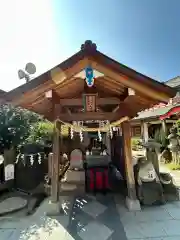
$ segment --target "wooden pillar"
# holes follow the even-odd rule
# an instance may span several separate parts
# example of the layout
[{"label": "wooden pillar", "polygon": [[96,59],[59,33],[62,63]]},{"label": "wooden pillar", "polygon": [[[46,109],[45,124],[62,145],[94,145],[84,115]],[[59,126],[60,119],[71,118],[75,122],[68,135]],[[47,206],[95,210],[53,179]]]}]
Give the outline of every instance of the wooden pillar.
[{"label": "wooden pillar", "polygon": [[105,144],[107,148],[107,151],[110,157],[111,160],[111,141],[110,137],[106,132],[105,134]]},{"label": "wooden pillar", "polygon": [[[59,200],[59,176],[60,158],[60,135],[59,130],[54,122],[53,142],[53,154],[52,169],[51,190],[51,202],[54,203],[58,202]],[[54,107],[54,118],[55,120],[58,116],[60,107],[59,108],[59,104],[55,104]]]},{"label": "wooden pillar", "polygon": [[134,174],[132,157],[131,140],[131,131],[130,122],[128,121],[122,123],[123,144],[124,150],[124,156],[126,176],[127,186],[127,193],[128,195],[126,199],[127,206],[129,209],[130,210],[140,210],[140,205],[138,200],[137,200],[135,183]]},{"label": "wooden pillar", "polygon": [[167,133],[167,130],[166,121],[164,120],[161,121],[163,131],[166,137]]},{"label": "wooden pillar", "polygon": [[50,180],[51,182],[52,176],[52,169],[53,157],[53,153],[49,153],[48,158],[48,177]]},{"label": "wooden pillar", "polygon": [[147,143],[149,139],[148,127],[148,123],[144,122],[141,122],[141,131],[142,139],[143,139],[145,143]]},{"label": "wooden pillar", "polygon": [[133,164],[132,157],[131,140],[131,133],[130,122],[127,121],[122,124],[123,140],[124,153],[125,167],[127,182],[128,194],[129,198],[134,199],[136,199],[135,180],[134,177]]},{"label": "wooden pillar", "polygon": [[55,125],[54,128],[53,145],[53,155],[52,172],[51,189],[51,202],[53,202],[54,203],[59,201],[59,170],[60,158],[59,137],[59,130],[58,130]]}]

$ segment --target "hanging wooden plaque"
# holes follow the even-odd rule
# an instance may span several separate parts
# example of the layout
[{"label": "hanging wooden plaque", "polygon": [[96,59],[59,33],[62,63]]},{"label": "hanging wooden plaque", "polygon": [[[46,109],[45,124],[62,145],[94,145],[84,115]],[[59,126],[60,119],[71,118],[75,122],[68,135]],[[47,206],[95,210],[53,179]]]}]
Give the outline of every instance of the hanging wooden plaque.
[{"label": "hanging wooden plaque", "polygon": [[95,94],[85,94],[83,95],[84,103],[84,108],[86,112],[95,112],[96,110],[96,99],[97,95]]}]

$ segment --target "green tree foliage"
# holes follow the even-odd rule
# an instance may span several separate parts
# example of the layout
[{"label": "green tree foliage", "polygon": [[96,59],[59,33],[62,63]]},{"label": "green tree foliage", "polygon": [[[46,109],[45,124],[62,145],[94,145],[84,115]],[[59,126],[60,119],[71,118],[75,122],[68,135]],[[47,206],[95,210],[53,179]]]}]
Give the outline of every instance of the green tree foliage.
[{"label": "green tree foliage", "polygon": [[137,150],[140,148],[141,144],[141,142],[139,138],[131,138],[131,143],[132,149],[136,151]]},{"label": "green tree foliage", "polygon": [[[51,123],[45,120],[40,116],[34,113],[24,109],[20,108],[16,108],[10,105],[1,105],[0,108],[0,152],[4,152],[4,149],[8,149],[12,147],[16,148],[26,143],[39,143],[44,144],[48,142],[52,142],[53,133],[53,129],[54,125]],[[68,132],[66,128],[63,132]]]},{"label": "green tree foliage", "polygon": [[11,147],[15,147],[23,143],[29,135],[33,124],[39,121],[40,121],[41,117],[38,115],[29,111],[25,110],[21,108],[16,108],[10,105],[1,105],[0,108],[0,151],[3,151],[4,149],[8,149]]},{"label": "green tree foliage", "polygon": [[30,143],[34,143],[34,142],[43,144],[48,141],[52,141],[53,133],[53,124],[47,121],[41,121],[32,125],[30,133],[28,138],[27,139],[28,142]]}]

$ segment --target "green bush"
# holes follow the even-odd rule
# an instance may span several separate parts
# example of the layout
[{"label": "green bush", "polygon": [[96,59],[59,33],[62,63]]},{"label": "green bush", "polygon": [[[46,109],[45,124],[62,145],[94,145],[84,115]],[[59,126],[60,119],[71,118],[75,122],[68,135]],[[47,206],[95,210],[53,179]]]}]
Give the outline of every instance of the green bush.
[{"label": "green bush", "polygon": [[165,165],[171,170],[180,170],[180,165],[178,164],[173,163],[169,163]]},{"label": "green bush", "polygon": [[0,151],[4,151],[4,149],[8,149],[12,147],[16,147],[24,142],[25,140],[29,135],[29,133],[31,129],[32,124],[35,122],[39,121],[40,117],[40,116],[34,113],[21,108],[16,108],[10,105],[6,104],[7,105],[1,105],[0,108]]},{"label": "green bush", "polygon": [[30,133],[28,139],[27,137],[27,142],[30,143],[40,143],[44,144],[47,141],[52,141],[53,134],[53,130],[54,126],[53,124],[47,121],[43,121],[39,122],[35,123],[37,124],[32,125]]},{"label": "green bush", "polygon": [[133,150],[138,150],[139,149],[141,145],[140,144],[141,142],[139,138],[132,138],[131,141],[131,145]]}]

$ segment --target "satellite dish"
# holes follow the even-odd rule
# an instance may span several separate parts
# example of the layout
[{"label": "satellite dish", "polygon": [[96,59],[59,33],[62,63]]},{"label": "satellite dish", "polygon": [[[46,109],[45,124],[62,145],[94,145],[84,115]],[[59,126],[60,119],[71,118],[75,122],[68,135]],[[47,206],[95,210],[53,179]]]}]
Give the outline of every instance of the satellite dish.
[{"label": "satellite dish", "polygon": [[18,76],[20,80],[21,79],[25,78],[26,75],[24,71],[20,69],[18,72]]},{"label": "satellite dish", "polygon": [[27,73],[32,74],[34,74],[36,72],[36,68],[34,64],[32,63],[27,63],[25,69],[27,72]]}]

